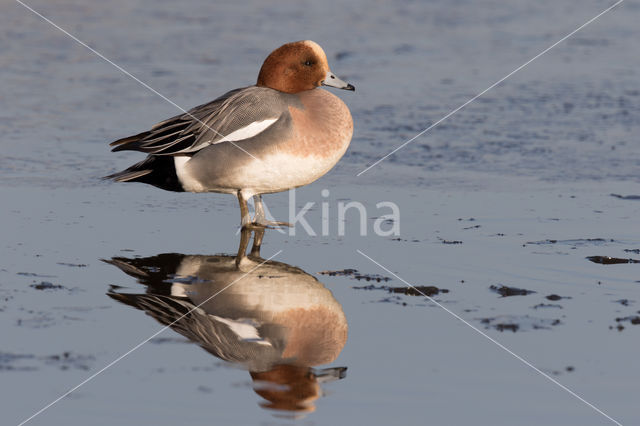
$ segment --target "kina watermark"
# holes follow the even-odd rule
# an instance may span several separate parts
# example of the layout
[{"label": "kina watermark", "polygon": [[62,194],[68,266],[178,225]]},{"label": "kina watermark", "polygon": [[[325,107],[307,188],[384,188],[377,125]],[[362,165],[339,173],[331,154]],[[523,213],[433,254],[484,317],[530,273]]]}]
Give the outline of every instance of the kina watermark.
[{"label": "kina watermark", "polygon": [[[315,201],[307,201],[304,205],[299,206],[296,197],[296,189],[288,190],[288,219],[289,227],[279,227],[275,228],[278,232],[292,236],[301,231],[310,236],[344,236],[348,233],[363,236],[374,235],[382,237],[400,236],[401,214],[399,206],[393,201],[384,200],[376,202],[374,206],[360,201],[340,199],[336,200],[330,198],[330,190],[325,188],[320,191],[320,199]],[[268,220],[274,219],[263,199],[263,209]]]}]

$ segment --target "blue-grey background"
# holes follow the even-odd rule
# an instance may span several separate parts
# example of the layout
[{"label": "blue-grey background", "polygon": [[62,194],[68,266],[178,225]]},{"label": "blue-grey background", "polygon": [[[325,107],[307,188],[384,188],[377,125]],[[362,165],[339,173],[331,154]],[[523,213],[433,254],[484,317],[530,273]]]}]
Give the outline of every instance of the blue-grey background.
[{"label": "blue-grey background", "polygon": [[[356,93],[336,93],[350,106],[356,126],[350,151],[330,174],[296,193],[298,207],[315,200],[317,206],[306,217],[319,230],[321,189],[330,189],[330,236],[309,237],[300,228],[294,237],[269,231],[262,251],[265,258],[282,249],[277,258],[317,276],[342,304],[350,326],[349,340],[334,366],[348,366],[347,378],[327,385],[314,413],[294,422],[304,424],[520,424],[597,425],[611,422],[433,304],[421,298],[352,288],[366,284],[347,277],[316,275],[320,271],[353,268],[366,273],[391,276],[355,251],[362,250],[409,282],[449,289],[437,300],[623,424],[640,424],[637,402],[640,326],[619,318],[637,317],[640,309],[640,264],[601,265],[587,261],[589,255],[640,259],[640,201],[615,197],[640,194],[640,38],[638,2],[626,1],[367,173],[356,178],[357,173],[612,4],[605,1],[324,1],[228,2],[143,0],[91,2],[30,0],[27,4],[185,108],[201,104],[233,88],[253,84],[264,56],[284,42],[309,38],[323,45],[334,73],[357,86]],[[238,210],[232,196],[167,193],[144,185],[101,182],[99,177],[125,167],[142,158],[131,153],[110,154],[107,142],[142,130],[179,111],[13,0],[0,3],[0,174],[1,224],[0,305],[2,424],[17,424],[158,330],[156,321],[104,295],[112,284],[138,289],[141,285],[99,259],[173,252],[192,254],[235,253]],[[153,340],[36,418],[30,424],[159,424],[292,424],[259,407],[248,373],[224,364],[196,346],[175,339]],[[394,201],[401,209],[401,238],[379,237],[371,232],[379,201]],[[356,216],[350,217],[346,236],[337,236],[337,201],[356,200],[367,205],[369,236],[359,236]],[[266,197],[271,212],[281,220],[289,214],[287,194]],[[499,284],[534,290],[535,294],[502,298],[488,287]],[[561,307],[534,308],[552,293],[571,298],[553,302]],[[499,331],[491,325],[500,322],[519,324],[518,332]],[[63,288],[42,291],[30,286],[44,281]],[[179,337],[169,329],[163,337]],[[388,285],[405,285],[395,278]]]}]

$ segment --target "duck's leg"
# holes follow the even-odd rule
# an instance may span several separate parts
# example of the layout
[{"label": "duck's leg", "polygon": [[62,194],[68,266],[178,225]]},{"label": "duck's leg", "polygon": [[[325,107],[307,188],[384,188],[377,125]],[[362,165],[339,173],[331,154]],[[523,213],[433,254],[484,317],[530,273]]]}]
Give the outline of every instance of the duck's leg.
[{"label": "duck's leg", "polygon": [[254,195],[253,200],[254,198],[255,214],[253,223],[256,225],[266,227],[292,227],[294,226],[287,222],[274,221],[270,221],[266,219],[266,215],[265,213],[261,195]]},{"label": "duck's leg", "polygon": [[263,238],[265,232],[265,228],[260,228],[262,229],[258,229],[254,230],[254,239],[250,255],[256,257],[260,257],[260,251]]},{"label": "duck's leg", "polygon": [[265,213],[261,195],[255,195],[253,196],[255,212],[254,219],[254,223],[258,224],[266,222],[266,215]]},{"label": "duck's leg", "polygon": [[[248,248],[248,243],[251,237],[251,230],[243,227],[241,231],[241,237],[239,246],[235,262],[237,267],[240,267],[241,263],[247,258],[246,252],[247,246]],[[253,248],[252,251],[253,253]]]},{"label": "duck's leg", "polygon": [[242,190],[237,190],[237,196],[239,203],[240,207],[241,219],[241,225],[243,229],[247,227],[251,223],[251,219],[249,213],[247,202],[247,198],[243,194]]}]

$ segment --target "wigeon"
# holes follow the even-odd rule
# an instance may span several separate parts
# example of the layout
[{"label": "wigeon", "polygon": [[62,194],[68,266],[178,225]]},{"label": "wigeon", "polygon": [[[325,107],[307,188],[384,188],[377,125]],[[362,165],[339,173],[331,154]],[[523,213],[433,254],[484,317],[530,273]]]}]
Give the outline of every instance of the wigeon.
[{"label": "wigeon", "polygon": [[[112,142],[113,151],[131,150],[148,153],[147,158],[123,171],[106,177],[121,182],[143,182],[169,191],[212,192],[235,194],[239,200],[242,226],[254,225],[287,225],[281,222],[268,222],[265,217],[261,198],[262,194],[279,192],[309,184],[327,173],[345,153],[353,134],[353,121],[348,107],[336,96],[319,87],[326,86],[353,91],[354,87],[335,76],[330,70],[325,53],[317,43],[307,40],[285,44],[274,51],[263,62],[255,85],[233,90],[211,102],[196,107],[185,113],[160,122],[147,131]],[[253,196],[256,212],[252,224],[246,201]]]}]

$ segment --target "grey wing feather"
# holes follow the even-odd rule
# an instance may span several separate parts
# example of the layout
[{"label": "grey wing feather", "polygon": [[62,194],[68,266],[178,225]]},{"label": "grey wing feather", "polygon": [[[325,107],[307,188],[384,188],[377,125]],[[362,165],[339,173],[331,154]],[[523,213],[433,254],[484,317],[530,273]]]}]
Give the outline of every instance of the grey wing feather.
[{"label": "grey wing feather", "polygon": [[284,348],[283,342],[277,339],[269,345],[261,345],[239,340],[238,335],[231,330],[227,324],[216,320],[216,317],[208,314],[188,301],[169,296],[150,294],[137,294],[117,293],[110,290],[109,296],[126,304],[136,307],[154,318],[162,324],[167,325],[190,340],[197,343],[206,350],[221,359],[246,365],[253,371],[269,369],[274,362],[281,359],[281,355]]},{"label": "grey wing feather", "polygon": [[149,131],[115,141],[109,145],[114,146],[112,151],[133,150],[156,155],[173,155],[193,153],[209,145],[225,141],[225,136],[254,122],[280,118],[287,109],[275,90],[261,87],[251,86],[231,91],[211,102],[195,107],[186,113],[172,117],[153,126]]}]

